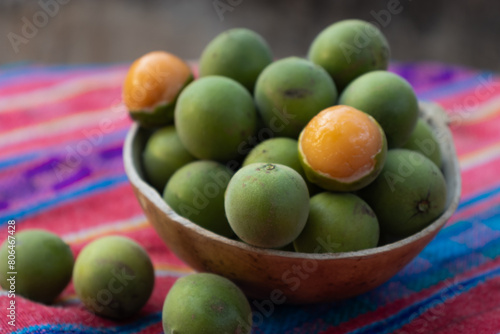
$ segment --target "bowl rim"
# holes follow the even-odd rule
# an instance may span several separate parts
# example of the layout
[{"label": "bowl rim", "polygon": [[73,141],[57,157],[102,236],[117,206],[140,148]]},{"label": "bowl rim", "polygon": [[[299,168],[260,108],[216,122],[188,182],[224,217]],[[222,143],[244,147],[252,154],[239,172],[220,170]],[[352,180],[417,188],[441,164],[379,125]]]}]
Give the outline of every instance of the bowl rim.
[{"label": "bowl rim", "polygon": [[443,131],[438,140],[443,156],[443,165],[441,169],[447,169],[450,179],[446,179],[448,185],[451,182],[455,183],[455,192],[447,194],[449,204],[445,211],[432,223],[420,231],[410,236],[382,246],[362,250],[336,253],[314,253],[292,252],[275,249],[260,248],[232,239],[214,233],[177,214],[163,199],[159,192],[150,185],[139,175],[134,162],[134,143],[141,128],[137,122],[132,123],[125,140],[123,150],[123,158],[125,171],[130,183],[136,188],[167,216],[172,220],[195,233],[222,243],[261,255],[268,256],[304,259],[317,260],[354,259],[374,256],[394,250],[415,242],[420,239],[441,229],[457,209],[461,193],[461,177],[458,159],[451,132],[448,126],[447,117],[443,109],[434,102],[419,101],[421,118],[432,123],[433,130]]}]

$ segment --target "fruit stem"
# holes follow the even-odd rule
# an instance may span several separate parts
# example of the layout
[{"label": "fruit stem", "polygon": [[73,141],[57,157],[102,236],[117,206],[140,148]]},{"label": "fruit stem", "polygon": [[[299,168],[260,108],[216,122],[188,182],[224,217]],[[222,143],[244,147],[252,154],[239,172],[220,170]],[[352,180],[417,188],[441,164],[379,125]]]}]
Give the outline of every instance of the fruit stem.
[{"label": "fruit stem", "polygon": [[427,200],[423,200],[418,203],[417,207],[420,212],[427,212],[429,209],[429,202]]}]

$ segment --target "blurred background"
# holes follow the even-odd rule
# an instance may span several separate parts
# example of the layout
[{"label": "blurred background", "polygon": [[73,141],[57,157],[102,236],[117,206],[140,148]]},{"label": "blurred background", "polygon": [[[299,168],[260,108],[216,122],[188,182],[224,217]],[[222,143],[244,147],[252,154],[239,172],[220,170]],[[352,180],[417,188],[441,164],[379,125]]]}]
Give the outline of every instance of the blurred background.
[{"label": "blurred background", "polygon": [[152,50],[163,49],[189,60],[197,59],[207,43],[219,33],[231,27],[247,27],[260,33],[269,43],[277,58],[293,55],[306,55],[310,43],[323,28],[336,21],[348,18],[361,18],[378,24],[390,43],[394,60],[405,61],[438,61],[481,69],[500,71],[500,2],[482,0],[434,1],[402,0],[365,1],[357,0],[332,1],[278,0],[271,1],[257,0],[120,0],[32,0],[0,0],[0,64],[23,61],[50,63],[96,63],[129,62]]}]

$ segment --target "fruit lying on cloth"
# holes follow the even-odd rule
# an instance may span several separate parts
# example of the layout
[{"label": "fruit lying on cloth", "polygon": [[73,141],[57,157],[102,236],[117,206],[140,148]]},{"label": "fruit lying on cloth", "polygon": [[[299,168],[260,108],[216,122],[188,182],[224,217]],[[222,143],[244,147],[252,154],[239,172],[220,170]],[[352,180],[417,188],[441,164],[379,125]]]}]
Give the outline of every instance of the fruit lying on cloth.
[{"label": "fruit lying on cloth", "polygon": [[154,284],[154,271],[152,263],[147,253],[141,246],[131,239],[120,236],[107,236],[96,240],[87,245],[79,254],[75,263],[73,274],[73,282],[76,293],[87,309],[99,315],[115,319],[125,319],[135,314],[145,305],[152,293]]},{"label": "fruit lying on cloth", "polygon": [[197,273],[178,279],[168,293],[163,306],[162,321],[165,333],[177,333],[181,334],[200,333],[214,334],[225,333],[233,333],[250,334],[252,326],[252,310],[247,299],[241,290],[232,282],[224,277],[208,273]]},{"label": "fruit lying on cloth", "polygon": [[[31,300],[43,303],[51,303],[67,286],[71,279],[74,261],[72,252],[68,245],[58,236],[50,232],[37,229],[31,229],[16,233],[15,237],[5,241],[0,249],[0,285],[6,290],[11,290],[11,283],[15,286],[15,293]],[[15,271],[16,275],[8,274]]]}]

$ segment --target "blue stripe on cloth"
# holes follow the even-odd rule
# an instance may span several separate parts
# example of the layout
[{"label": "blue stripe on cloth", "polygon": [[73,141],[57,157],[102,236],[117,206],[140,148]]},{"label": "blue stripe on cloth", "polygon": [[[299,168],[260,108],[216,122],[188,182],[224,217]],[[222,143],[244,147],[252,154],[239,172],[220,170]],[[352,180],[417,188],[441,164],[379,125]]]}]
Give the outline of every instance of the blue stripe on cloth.
[{"label": "blue stripe on cloth", "polygon": [[486,227],[482,230],[476,227],[472,227],[472,223],[467,221],[461,221],[447,227],[440,231],[434,240],[425,247],[419,256],[428,260],[433,266],[420,273],[413,273],[408,277],[399,277],[402,273],[397,274],[393,279],[401,279],[405,286],[412,290],[417,292],[436,284],[445,279],[449,279],[470,269],[478,266],[490,259],[500,255],[500,239],[495,238],[484,245],[479,243],[475,245],[470,246],[450,239],[464,232],[461,239],[465,240],[478,239],[482,237],[481,233],[485,234],[500,229],[500,206],[496,206],[482,213],[473,219]]},{"label": "blue stripe on cloth", "polygon": [[488,82],[493,75],[493,73],[489,72],[482,72],[471,78],[467,78],[463,80],[458,80],[452,83],[448,83],[439,87],[433,88],[426,92],[422,92],[418,94],[418,99],[429,100],[435,100],[447,96],[455,94],[474,88],[485,84],[482,82]]},{"label": "blue stripe on cloth", "polygon": [[40,152],[36,151],[38,152],[34,152],[21,155],[8,158],[4,160],[0,160],[0,170],[9,168],[17,165],[34,159],[40,156]]},{"label": "blue stripe on cloth", "polygon": [[122,175],[115,176],[97,181],[86,186],[66,193],[61,193],[56,197],[36,204],[16,211],[3,213],[0,217],[0,226],[5,224],[10,219],[20,219],[40,212],[51,208],[57,205],[82,197],[87,196],[108,188],[122,184],[128,181],[126,174],[120,174]]},{"label": "blue stripe on cloth", "polygon": [[497,204],[493,206],[488,210],[481,214],[480,218],[482,223],[486,226],[487,226],[492,230],[496,231],[500,231],[500,205],[498,204]]},{"label": "blue stripe on cloth", "polygon": [[10,334],[46,333],[63,333],[86,334],[93,334],[97,333],[101,334],[116,333],[132,334],[143,330],[161,321],[162,312],[156,312],[139,319],[135,322],[124,325],[108,327],[95,327],[78,324],[52,324],[34,325],[15,331]]},{"label": "blue stripe on cloth", "polygon": [[440,231],[440,237],[444,237],[449,238],[460,234],[472,228],[473,226],[472,222],[463,220],[455,223],[451,225],[447,226]]},{"label": "blue stripe on cloth", "polygon": [[64,65],[42,66],[35,64],[28,66],[15,66],[11,68],[8,67],[4,68],[0,67],[0,86],[12,84],[12,80],[18,77],[28,76],[32,78],[35,76],[47,76],[47,77],[71,73],[76,74],[90,72],[113,71],[121,68],[125,68],[131,64],[127,63],[113,63],[111,64],[92,64],[70,65]]}]

